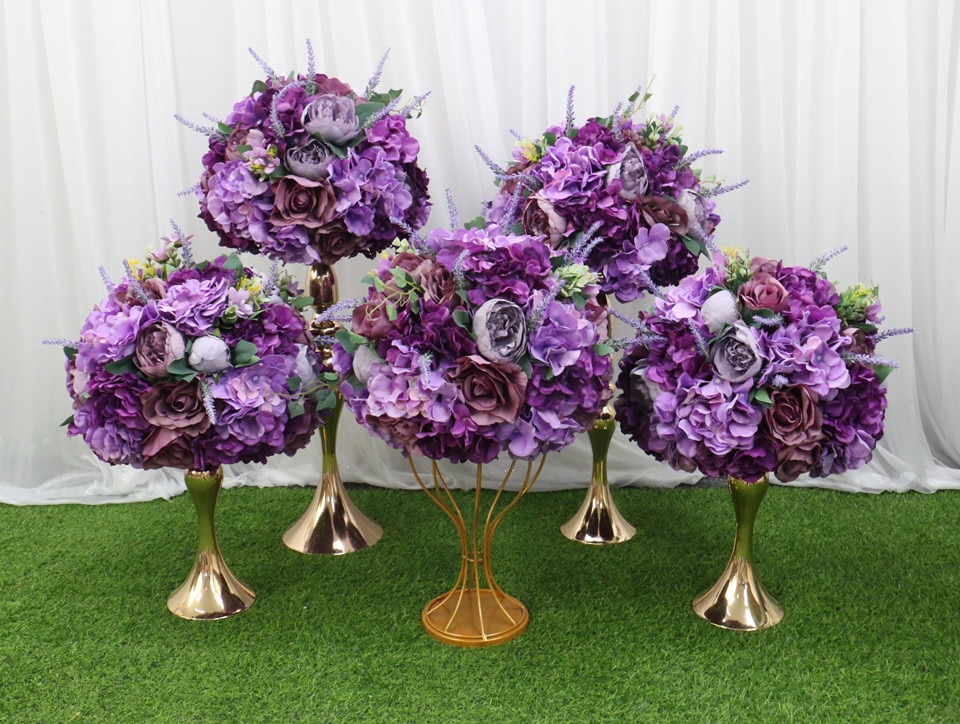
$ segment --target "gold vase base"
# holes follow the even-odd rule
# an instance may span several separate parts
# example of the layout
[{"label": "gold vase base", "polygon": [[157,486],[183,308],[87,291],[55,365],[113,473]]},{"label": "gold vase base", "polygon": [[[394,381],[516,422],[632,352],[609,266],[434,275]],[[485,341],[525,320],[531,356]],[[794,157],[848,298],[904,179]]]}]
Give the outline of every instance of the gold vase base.
[{"label": "gold vase base", "polygon": [[171,613],[181,618],[192,620],[215,620],[229,617],[242,612],[251,606],[255,598],[253,591],[236,579],[220,556],[206,551],[199,553],[193,569],[185,582],[168,597],[167,606]]},{"label": "gold vase base", "polygon": [[529,612],[522,602],[500,591],[485,589],[459,589],[447,593],[432,600],[422,611],[422,623],[428,634],[442,643],[469,648],[483,647],[504,644],[517,638],[527,629],[529,622]]},{"label": "gold vase base", "polygon": [[561,533],[570,540],[590,545],[618,544],[629,540],[636,534],[636,528],[626,521],[617,508],[612,498],[609,486],[591,484],[585,499],[577,513],[568,521],[560,527]]},{"label": "gold vase base", "polygon": [[785,614],[776,600],[767,595],[757,580],[751,563],[743,558],[735,557],[730,560],[722,576],[712,587],[693,602],[693,608],[696,614],[718,628],[741,631],[755,631],[769,628],[780,622]]},{"label": "gold vase base", "polygon": [[300,519],[289,528],[283,536],[283,542],[291,549],[301,553],[315,555],[341,555],[369,548],[379,541],[383,533],[382,528],[362,513],[351,500],[339,480],[332,484],[320,484],[310,505]]}]

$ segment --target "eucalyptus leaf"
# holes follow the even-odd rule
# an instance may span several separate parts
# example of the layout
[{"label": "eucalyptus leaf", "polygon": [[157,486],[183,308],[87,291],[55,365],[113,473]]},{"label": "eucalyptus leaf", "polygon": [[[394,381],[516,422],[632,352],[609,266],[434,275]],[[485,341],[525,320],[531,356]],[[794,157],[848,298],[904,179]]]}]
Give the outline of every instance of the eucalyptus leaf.
[{"label": "eucalyptus leaf", "polygon": [[305,412],[304,404],[299,400],[288,401],[287,408],[288,413],[291,418],[295,418],[301,415]]},{"label": "eucalyptus leaf", "polygon": [[469,312],[459,307],[452,312],[452,316],[456,324],[461,327],[468,330],[472,329],[472,321]]},{"label": "eucalyptus leaf", "polygon": [[231,362],[234,367],[241,367],[251,365],[259,361],[256,345],[246,340],[239,340],[232,351],[231,356]]},{"label": "eucalyptus leaf", "polygon": [[125,373],[132,373],[136,374],[138,370],[133,360],[133,354],[126,357],[107,364],[104,368],[106,372],[117,375],[121,375]]},{"label": "eucalyptus leaf", "polygon": [[185,358],[180,358],[170,363],[167,367],[167,373],[171,376],[183,381],[189,382],[196,378],[198,372],[189,366]]}]

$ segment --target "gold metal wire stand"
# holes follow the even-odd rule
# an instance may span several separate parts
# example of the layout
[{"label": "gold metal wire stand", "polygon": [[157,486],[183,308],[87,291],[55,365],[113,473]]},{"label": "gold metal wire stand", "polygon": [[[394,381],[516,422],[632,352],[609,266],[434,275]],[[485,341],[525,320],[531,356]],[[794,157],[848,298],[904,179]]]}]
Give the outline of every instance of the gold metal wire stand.
[{"label": "gold metal wire stand", "polygon": [[481,647],[505,643],[519,637],[529,624],[529,612],[522,602],[504,592],[495,579],[491,563],[491,550],[494,533],[504,517],[537,480],[545,463],[546,456],[542,456],[535,470],[533,461],[528,462],[523,483],[512,499],[497,511],[507,484],[516,466],[516,461],[512,462],[496,491],[486,515],[482,515],[481,497],[483,477],[483,465],[477,465],[472,523],[470,527],[435,461],[431,461],[432,486],[428,486],[420,476],[412,458],[408,462],[418,483],[430,498],[453,522],[461,542],[461,566],[455,585],[448,592],[431,600],[423,610],[421,619],[425,630],[438,641],[462,647]]}]

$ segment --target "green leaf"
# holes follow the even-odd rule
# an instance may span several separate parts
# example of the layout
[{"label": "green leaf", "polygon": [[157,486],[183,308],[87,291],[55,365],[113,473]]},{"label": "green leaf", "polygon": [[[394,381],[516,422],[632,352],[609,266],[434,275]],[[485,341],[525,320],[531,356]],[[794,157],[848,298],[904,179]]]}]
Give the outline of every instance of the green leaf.
[{"label": "green leaf", "polygon": [[246,340],[239,340],[236,344],[231,354],[231,362],[234,367],[241,367],[251,365],[259,361],[256,345]]},{"label": "green leaf", "polygon": [[457,308],[452,312],[452,316],[456,324],[462,328],[469,330],[472,330],[472,321],[470,313],[468,311],[461,308]]},{"label": "green leaf", "polygon": [[757,388],[751,391],[750,396],[751,401],[755,401],[762,406],[768,408],[773,408],[773,403],[768,391],[764,388]]},{"label": "green leaf", "polygon": [[109,363],[104,368],[106,372],[117,375],[121,375],[125,373],[137,373],[138,369],[135,365],[133,359],[133,354],[122,359]]},{"label": "green leaf", "polygon": [[269,86],[262,80],[258,79],[253,83],[251,91],[251,95],[258,92],[264,92],[269,90]]},{"label": "green leaf", "polygon": [[71,360],[75,358],[78,352],[78,348],[71,346],[64,346],[63,350],[66,357]]},{"label": "green leaf", "polygon": [[170,363],[167,368],[167,373],[171,376],[181,380],[189,382],[196,378],[198,372],[189,366],[185,358],[180,358]]},{"label": "green leaf", "polygon": [[548,132],[545,133],[543,138],[548,146],[552,146],[556,144],[557,137],[555,134]]},{"label": "green leaf", "polygon": [[581,292],[576,292],[571,295],[571,299],[574,305],[575,309],[579,310],[583,310],[588,302],[588,298]]},{"label": "green leaf", "polygon": [[890,365],[878,364],[873,366],[874,371],[877,376],[879,383],[883,383],[889,375],[895,368]]},{"label": "green leaf", "polygon": [[607,356],[611,355],[615,351],[613,347],[603,342],[599,342],[594,345],[593,348],[594,353],[600,355]]},{"label": "green leaf", "polygon": [[471,229],[485,229],[487,224],[486,220],[481,216],[477,216],[464,224],[464,228],[468,230]]},{"label": "green leaf", "polygon": [[386,307],[387,316],[388,320],[393,321],[397,320],[398,314],[397,307],[392,303],[388,303]]},{"label": "green leaf", "polygon": [[228,136],[233,132],[234,128],[223,122],[217,122],[218,129],[223,135]]},{"label": "green leaf", "polygon": [[368,99],[370,102],[382,104],[384,106],[388,105],[402,95],[403,90],[392,89],[386,92],[374,93]]},{"label": "green leaf", "polygon": [[302,296],[294,299],[290,301],[290,304],[299,311],[301,311],[306,308],[313,304],[313,297],[309,296]]},{"label": "green leaf", "polygon": [[289,417],[295,418],[301,415],[305,412],[304,404],[299,400],[293,400],[288,402],[287,409]]},{"label": "green leaf", "polygon": [[74,419],[74,418],[73,414],[63,421],[60,425],[60,427],[65,427],[73,423]]},{"label": "green leaf", "polygon": [[707,251],[706,246],[701,242],[688,236],[683,236],[681,240],[687,250],[694,256],[707,256]]},{"label": "green leaf", "polygon": [[359,346],[365,345],[367,341],[364,337],[346,329],[340,329],[335,333],[335,337],[347,353],[354,354]]},{"label": "green leaf", "polygon": [[300,387],[302,383],[302,379],[298,376],[291,376],[287,382],[288,388],[290,392],[296,392]]},{"label": "green leaf", "polygon": [[333,409],[337,403],[337,396],[335,392],[328,389],[318,391],[315,396],[318,410]]},{"label": "green leaf", "polygon": [[312,134],[321,140],[338,158],[342,159],[346,158],[349,152],[349,148],[339,145],[333,144],[325,140],[318,134]]},{"label": "green leaf", "polygon": [[231,253],[226,259],[223,265],[224,268],[234,272],[243,271],[244,265],[236,253]]}]

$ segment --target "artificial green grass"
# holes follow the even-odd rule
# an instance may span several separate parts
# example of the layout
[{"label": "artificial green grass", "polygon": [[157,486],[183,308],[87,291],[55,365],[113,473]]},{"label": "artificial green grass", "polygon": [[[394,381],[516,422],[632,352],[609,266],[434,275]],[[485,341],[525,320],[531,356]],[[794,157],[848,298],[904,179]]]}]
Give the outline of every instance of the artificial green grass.
[{"label": "artificial green grass", "polygon": [[232,571],[258,593],[253,608],[228,620],[205,622],[182,621],[166,611],[165,598],[184,580],[194,560],[195,518],[190,498],[110,506],[0,507],[0,720],[7,722],[160,721],[435,722],[952,721],[960,714],[960,493],[868,495],[773,487],[760,507],[755,536],[758,573],[765,588],[787,612],[781,624],[764,632],[738,633],[716,629],[694,615],[690,601],[719,577],[732,544],[733,512],[726,488],[617,489],[615,501],[639,533],[628,543],[600,548],[563,539],[557,528],[577,510],[585,491],[531,492],[505,518],[494,541],[493,566],[500,584],[530,608],[530,629],[514,642],[486,649],[461,649],[437,643],[421,629],[420,612],[426,601],[453,585],[460,555],[454,531],[447,518],[419,491],[351,489],[351,497],[386,533],[371,549],[344,556],[305,556],[286,549],[280,537],[308,506],[313,489],[227,489],[220,497],[217,518],[220,547]]}]

